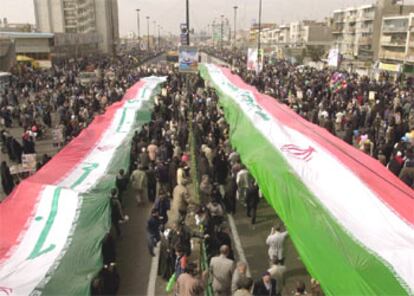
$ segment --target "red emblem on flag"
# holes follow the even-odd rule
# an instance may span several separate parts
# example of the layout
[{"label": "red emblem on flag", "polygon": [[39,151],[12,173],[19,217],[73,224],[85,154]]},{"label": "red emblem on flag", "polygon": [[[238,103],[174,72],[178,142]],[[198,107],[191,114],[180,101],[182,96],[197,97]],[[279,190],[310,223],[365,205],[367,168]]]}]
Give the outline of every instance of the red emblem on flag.
[{"label": "red emblem on flag", "polygon": [[313,147],[309,146],[309,147],[305,149],[293,144],[288,144],[281,147],[281,150],[287,154],[288,155],[292,157],[306,161],[306,162],[311,160],[312,158],[313,153],[316,151]]}]

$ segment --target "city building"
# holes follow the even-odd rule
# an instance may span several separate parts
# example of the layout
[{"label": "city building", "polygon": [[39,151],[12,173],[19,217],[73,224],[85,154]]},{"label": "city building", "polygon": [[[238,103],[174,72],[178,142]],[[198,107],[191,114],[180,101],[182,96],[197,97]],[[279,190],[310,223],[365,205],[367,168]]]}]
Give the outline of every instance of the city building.
[{"label": "city building", "polygon": [[7,19],[8,18],[3,18],[3,20],[0,19],[0,32],[34,32],[35,30],[34,25],[27,23],[9,23]]},{"label": "city building", "polygon": [[311,45],[330,46],[332,39],[332,34],[330,28],[326,22],[319,22],[311,20],[306,20],[298,22],[294,22],[290,24],[290,35],[289,42],[292,47],[302,47],[307,45]]},{"label": "city building", "polygon": [[14,44],[14,50],[16,55],[23,55],[39,60],[50,60],[53,49],[53,42],[54,34],[50,33],[18,32],[0,32],[0,40],[7,40]]},{"label": "city building", "polygon": [[113,51],[119,39],[118,11],[117,0],[34,0],[35,8],[35,14],[37,29],[41,32],[64,33],[78,34],[95,33],[100,35],[101,41],[98,48],[104,53],[108,53]]},{"label": "city building", "polygon": [[0,38],[0,71],[9,71],[10,68],[15,64],[16,60],[16,56],[14,43],[12,40],[4,38]]},{"label": "city building", "polygon": [[[259,26],[258,24],[253,24],[250,29],[249,36],[249,45],[253,46],[253,45],[257,44],[258,40]],[[261,29],[261,39],[262,41],[263,33],[264,32],[268,32],[268,30],[271,30],[277,27],[278,26],[274,23],[262,23],[260,27]]]},{"label": "city building", "polygon": [[380,45],[381,26],[383,17],[405,13],[414,12],[414,6],[410,5],[401,6],[393,0],[379,0],[374,4],[337,10],[333,12],[332,27],[332,32],[334,39],[334,46],[338,47],[339,51],[343,58],[343,64],[350,67],[351,70],[362,69],[370,69],[376,60],[378,60]]},{"label": "city building", "polygon": [[409,15],[388,17],[383,18],[381,33],[379,57],[380,62],[378,68],[381,70],[397,73],[403,72],[408,73],[413,73],[414,67],[414,13],[410,13]]}]

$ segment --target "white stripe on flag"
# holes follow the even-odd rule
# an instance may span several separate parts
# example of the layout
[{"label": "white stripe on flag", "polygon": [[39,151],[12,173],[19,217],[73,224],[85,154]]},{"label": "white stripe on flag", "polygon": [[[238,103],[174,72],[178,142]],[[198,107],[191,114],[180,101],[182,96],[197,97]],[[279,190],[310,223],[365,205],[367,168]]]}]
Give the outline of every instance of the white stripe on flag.
[{"label": "white stripe on flag", "polygon": [[[207,65],[211,77],[216,85],[236,102],[257,129],[274,147],[284,157],[296,174],[335,219],[350,235],[358,241],[371,253],[375,254],[392,267],[395,271],[405,282],[413,293],[414,289],[414,232],[412,228],[389,208],[351,171],[340,162],[330,153],[317,143],[308,138],[299,132],[288,127],[279,122],[263,109],[263,110],[271,120],[265,121],[256,112],[252,112],[252,107],[243,102],[241,94],[249,92],[254,99],[254,94],[246,90],[234,90],[222,81],[231,83],[220,69],[213,65]],[[285,153],[280,149],[287,144],[293,144],[302,148],[313,147],[316,151],[309,162]]]}]

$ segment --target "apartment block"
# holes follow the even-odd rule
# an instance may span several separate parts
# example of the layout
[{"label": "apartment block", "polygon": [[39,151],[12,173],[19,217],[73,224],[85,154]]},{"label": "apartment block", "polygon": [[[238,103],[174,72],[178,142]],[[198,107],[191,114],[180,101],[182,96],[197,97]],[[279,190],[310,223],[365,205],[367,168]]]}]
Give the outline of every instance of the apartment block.
[{"label": "apartment block", "polygon": [[340,52],[345,60],[349,60],[368,61],[372,62],[378,59],[380,44],[381,26],[383,17],[395,15],[402,13],[414,12],[414,7],[411,5],[402,6],[397,4],[392,0],[378,0],[375,4],[356,7],[352,7],[340,10],[333,11],[332,32],[334,39],[334,45],[338,47]]},{"label": "apartment block", "polygon": [[394,72],[413,72],[414,60],[414,13],[410,13],[409,15],[388,17],[383,18],[380,41],[379,61],[380,59],[379,69]]},{"label": "apartment block", "polygon": [[99,46],[100,50],[107,53],[112,51],[119,38],[118,15],[118,11],[117,0],[34,0],[35,8],[35,14],[37,29],[42,32],[81,34],[90,33],[97,33],[102,41]]}]

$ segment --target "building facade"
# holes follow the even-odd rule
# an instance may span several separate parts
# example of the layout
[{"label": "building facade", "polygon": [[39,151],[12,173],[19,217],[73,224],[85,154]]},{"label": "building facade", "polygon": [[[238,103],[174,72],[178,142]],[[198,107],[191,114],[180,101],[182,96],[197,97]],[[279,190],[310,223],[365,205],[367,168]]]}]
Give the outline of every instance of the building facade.
[{"label": "building facade", "polygon": [[395,1],[391,0],[378,0],[375,4],[349,8],[341,10],[337,10],[333,12],[332,28],[332,32],[334,39],[334,46],[338,47],[340,53],[343,57],[345,62],[357,64],[359,63],[361,67],[365,66],[370,67],[374,61],[379,59],[381,27],[383,18],[389,16],[401,14],[401,12],[406,13],[413,12],[414,7],[410,5],[403,6],[397,5]]},{"label": "building facade", "polygon": [[23,55],[39,60],[49,60],[53,51],[53,42],[54,34],[50,33],[18,32],[0,32],[0,39],[7,40],[14,44],[14,50],[16,55]]},{"label": "building facade", "polygon": [[380,41],[379,61],[380,59],[379,69],[397,73],[402,72],[407,72],[412,73],[414,69],[414,13],[410,13],[409,15],[389,17],[383,17]]},{"label": "building facade", "polygon": [[37,29],[41,32],[84,34],[96,33],[100,35],[101,41],[98,48],[105,53],[109,53],[113,51],[119,39],[118,10],[117,0],[34,0],[35,8],[35,14]]}]

